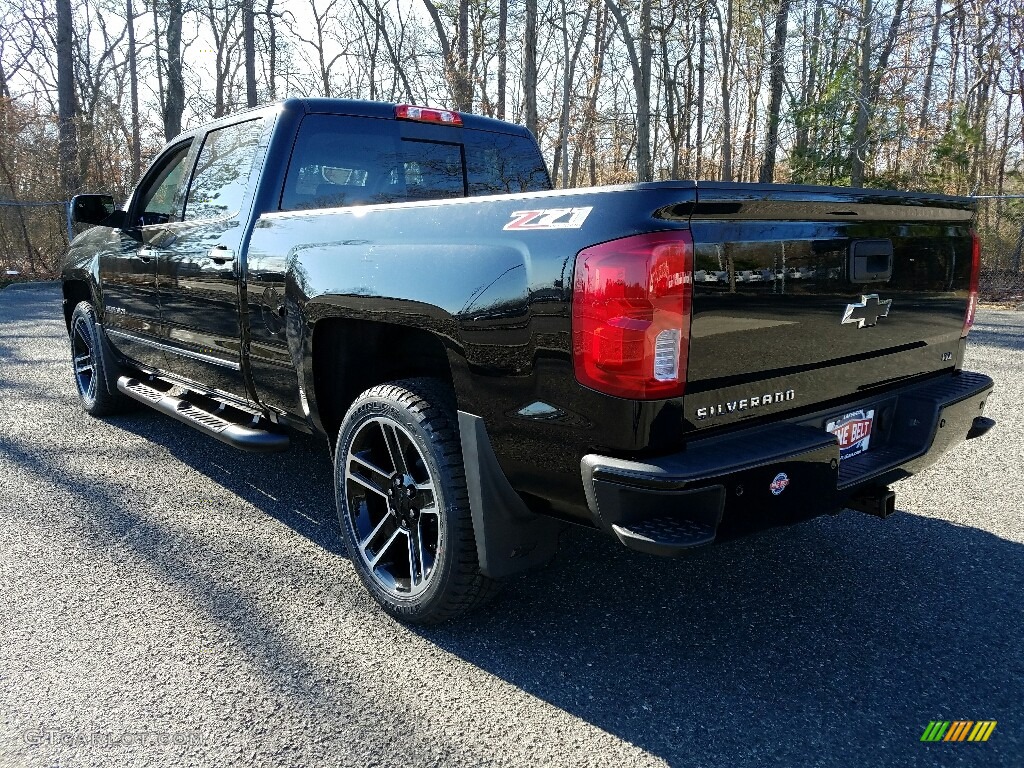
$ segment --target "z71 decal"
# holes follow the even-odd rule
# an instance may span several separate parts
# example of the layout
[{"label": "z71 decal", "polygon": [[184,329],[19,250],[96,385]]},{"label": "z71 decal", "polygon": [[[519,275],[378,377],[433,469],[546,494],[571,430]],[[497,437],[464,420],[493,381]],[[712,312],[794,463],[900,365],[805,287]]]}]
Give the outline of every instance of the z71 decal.
[{"label": "z71 decal", "polygon": [[586,207],[543,209],[512,212],[512,221],[504,226],[502,230],[539,230],[562,229],[579,229],[582,225],[592,210],[591,206]]}]

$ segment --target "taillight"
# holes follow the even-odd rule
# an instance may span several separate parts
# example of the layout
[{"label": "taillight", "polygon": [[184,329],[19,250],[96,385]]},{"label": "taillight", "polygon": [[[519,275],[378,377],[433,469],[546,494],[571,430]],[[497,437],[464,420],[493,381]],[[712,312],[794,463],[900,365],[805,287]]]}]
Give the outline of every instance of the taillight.
[{"label": "taillight", "polygon": [[456,126],[463,126],[462,116],[457,112],[410,105],[398,105],[395,109],[395,116],[399,119]]},{"label": "taillight", "polygon": [[969,289],[968,303],[964,319],[962,337],[967,336],[974,323],[979,296],[980,258],[980,239],[976,231],[972,230],[972,258]]},{"label": "taillight", "polygon": [[637,235],[586,248],[577,255],[574,274],[572,310],[573,359],[576,378],[583,385],[608,394],[631,399],[659,399],[682,396],[685,387],[692,297],[693,247],[689,231],[672,231]]}]

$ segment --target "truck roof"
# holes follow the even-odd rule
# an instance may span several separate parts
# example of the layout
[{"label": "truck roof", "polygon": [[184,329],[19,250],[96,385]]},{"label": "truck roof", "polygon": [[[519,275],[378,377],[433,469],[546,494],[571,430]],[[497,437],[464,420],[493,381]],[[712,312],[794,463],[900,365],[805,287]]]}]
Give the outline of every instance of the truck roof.
[{"label": "truck roof", "polygon": [[[292,97],[233,112],[184,130],[167,143],[172,144],[195,135],[223,122],[230,122],[241,115],[252,112],[264,112],[275,108],[305,114],[333,114],[360,117],[394,119],[396,103],[348,99],[313,97]],[[463,127],[473,130],[486,131],[527,137],[533,140],[533,136],[525,126],[482,116],[459,112],[463,121]]]},{"label": "truck roof", "polygon": [[[394,118],[396,104],[388,102],[316,97],[307,98],[290,98],[280,102],[284,109],[294,108],[301,109],[306,113],[333,114],[378,118]],[[459,112],[465,128],[532,137],[526,127],[517,124],[469,113]],[[431,106],[426,104],[418,106]]]}]

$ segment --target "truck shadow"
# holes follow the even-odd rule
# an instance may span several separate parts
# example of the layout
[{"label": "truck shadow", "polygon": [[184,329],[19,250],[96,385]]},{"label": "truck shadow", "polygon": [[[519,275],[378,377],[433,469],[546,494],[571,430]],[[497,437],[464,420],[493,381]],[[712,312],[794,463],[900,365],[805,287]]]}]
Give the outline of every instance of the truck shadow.
[{"label": "truck shadow", "polygon": [[[985,532],[903,512],[884,522],[849,513],[701,552],[686,560],[667,561],[628,552],[612,541],[584,531],[570,531],[553,566],[511,585],[497,603],[464,622],[421,631],[430,641],[525,691],[676,765],[807,764],[878,765],[879,750],[908,764],[935,762],[918,740],[930,719],[1010,719],[1019,714],[1024,695],[1024,547]],[[1008,723],[1000,734],[1000,753],[1019,757],[1024,749],[1024,728]],[[1000,764],[990,750],[985,765]]]},{"label": "truck shadow", "polygon": [[[701,765],[732,765],[770,760],[782,764],[874,764],[880,747],[908,764],[934,757],[918,740],[929,719],[1011,719],[1024,695],[1024,546],[983,531],[903,512],[883,521],[848,512],[707,550],[679,560],[663,560],[630,552],[611,540],[580,528],[566,531],[558,558],[546,569],[510,581],[495,603],[460,621],[435,628],[405,628],[505,682],[675,765],[699,759]],[[263,456],[243,455],[170,420],[144,412],[113,422],[170,450],[177,458],[328,551],[345,555],[334,517],[331,465],[322,441],[298,435],[289,453]],[[998,728],[1000,751],[1018,756],[1024,748],[1024,731],[1007,722]],[[989,749],[986,765],[999,764]]]},{"label": "truck shadow", "polygon": [[291,446],[287,452],[262,455],[246,453],[225,445],[167,417],[141,406],[137,412],[110,419],[111,424],[164,447],[179,460],[332,554],[348,557],[336,522],[332,466],[326,443],[321,439],[294,432],[290,432]]},{"label": "truck shadow", "polygon": [[[456,623],[410,631],[524,691],[675,765],[700,754],[703,765],[733,765],[745,753],[795,765],[822,760],[820,752],[842,746],[843,764],[873,763],[882,744],[891,756],[907,749],[906,760],[928,757],[918,740],[929,719],[997,719],[1019,713],[1024,687],[1024,546],[979,530],[903,512],[883,521],[848,512],[707,550],[681,560],[663,560],[630,552],[611,540],[579,528],[566,531],[558,558],[547,569],[512,580],[494,604]],[[166,447],[182,461],[333,554],[345,554],[334,518],[331,467],[323,442],[299,435],[288,454],[250,456],[196,435],[184,425],[144,412],[116,420],[118,426]],[[1005,724],[997,732],[1009,754],[1024,750],[1024,732]]]},{"label": "truck shadow", "polygon": [[[755,756],[787,764],[872,764],[880,747],[910,763],[930,757],[918,737],[931,719],[1011,719],[1024,697],[1024,546],[985,532],[903,512],[884,522],[849,512],[704,551],[674,562],[636,554],[597,534],[575,528],[565,533],[558,558],[546,569],[511,581],[492,605],[454,624],[411,630],[443,649],[538,698],[673,764],[688,762],[698,753],[702,765],[733,765]],[[195,435],[183,425],[144,413],[119,420],[119,426],[167,447],[175,456],[330,552],[345,552],[334,521],[330,464],[323,443],[299,435],[291,452],[275,456],[247,456]],[[1000,749],[1018,756],[1024,747],[1024,733],[1007,722],[998,729]],[[839,748],[843,759],[825,760],[823,753]],[[990,749],[986,764],[999,764]]]}]

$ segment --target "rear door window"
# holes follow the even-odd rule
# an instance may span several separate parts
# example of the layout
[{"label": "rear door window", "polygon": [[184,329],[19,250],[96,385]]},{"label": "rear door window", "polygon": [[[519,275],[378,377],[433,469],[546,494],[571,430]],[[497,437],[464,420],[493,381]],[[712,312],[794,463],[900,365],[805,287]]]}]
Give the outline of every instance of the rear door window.
[{"label": "rear door window", "polygon": [[184,208],[184,220],[202,220],[228,217],[238,213],[244,198],[262,131],[262,120],[255,119],[211,131],[206,135],[190,185]]},{"label": "rear door window", "polygon": [[[283,211],[435,199],[548,189],[548,176],[534,144],[523,137],[463,130],[451,131],[454,141],[432,140],[403,136],[398,122],[393,120],[326,115],[307,115],[301,124],[287,173],[280,206]],[[447,136],[448,130],[435,135]]]}]

